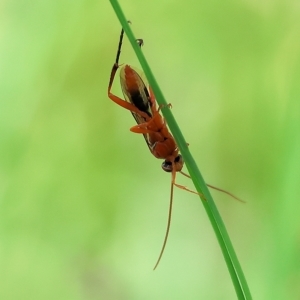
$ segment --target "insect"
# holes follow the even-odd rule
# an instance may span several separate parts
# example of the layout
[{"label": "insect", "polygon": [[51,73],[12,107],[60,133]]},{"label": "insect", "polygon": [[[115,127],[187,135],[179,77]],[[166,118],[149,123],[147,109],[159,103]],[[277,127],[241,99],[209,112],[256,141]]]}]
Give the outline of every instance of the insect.
[{"label": "insect", "polygon": [[[178,171],[185,176],[190,178],[190,176],[182,171],[184,163],[182,156],[179,154],[179,150],[173,137],[169,131],[165,120],[160,113],[162,106],[157,106],[156,100],[153,92],[150,86],[147,86],[140,76],[131,66],[127,65],[122,66],[120,70],[120,81],[125,100],[118,97],[111,92],[112,87],[116,73],[119,67],[119,61],[124,33],[124,30],[122,29],[119,41],[118,49],[115,62],[112,68],[108,88],[108,96],[112,101],[131,112],[137,123],[138,124],[130,128],[130,131],[143,135],[150,152],[158,159],[164,159],[161,167],[165,171],[171,173],[171,186],[170,199],[167,226],[162,248],[157,261],[154,267],[154,271],[159,263],[163,254],[167,241],[170,229],[173,200],[173,190],[174,186],[192,193],[199,194],[175,182],[176,174]],[[224,190],[207,184],[207,186],[216,189],[229,195],[238,200],[242,201],[230,193]],[[140,46],[144,43],[140,38],[137,42]]]}]

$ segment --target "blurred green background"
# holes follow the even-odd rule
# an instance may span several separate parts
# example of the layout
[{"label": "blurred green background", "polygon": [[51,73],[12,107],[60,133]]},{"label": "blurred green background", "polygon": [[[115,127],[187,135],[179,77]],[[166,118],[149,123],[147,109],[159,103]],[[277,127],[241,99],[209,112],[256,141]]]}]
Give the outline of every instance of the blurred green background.
[{"label": "blurred green background", "polygon": [[[156,271],[151,271],[161,248],[166,225],[171,177],[160,169],[160,162],[151,155],[142,137],[128,131],[136,123],[130,114],[107,98],[107,85],[119,38],[120,26],[108,1],[51,1],[1,0],[0,10],[0,299],[138,299],[235,299],[235,293],[219,247],[201,203],[195,195],[176,189],[172,225],[168,244],[160,265]],[[255,0],[233,1],[120,1],[136,36],[145,40],[143,50],[182,130],[203,175],[207,182],[228,190],[247,201],[245,206],[217,192],[213,194],[233,242],[254,299],[300,299],[300,223],[299,219],[300,171],[300,103],[300,6],[298,0],[260,1]],[[129,44],[125,39],[121,62],[140,67]],[[178,176],[177,182],[192,187],[188,179]],[[121,96],[118,78],[112,91]]]}]

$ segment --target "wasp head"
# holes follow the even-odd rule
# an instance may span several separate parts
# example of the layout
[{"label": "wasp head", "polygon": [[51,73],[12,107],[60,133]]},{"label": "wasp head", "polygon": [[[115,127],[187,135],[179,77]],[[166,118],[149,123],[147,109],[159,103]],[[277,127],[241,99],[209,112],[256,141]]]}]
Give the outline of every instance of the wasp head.
[{"label": "wasp head", "polygon": [[165,160],[162,164],[162,169],[167,172],[172,172],[173,170],[173,166],[175,166],[175,171],[177,172],[182,170],[184,162],[182,156],[179,154],[180,155],[176,156],[173,162],[168,160]]}]

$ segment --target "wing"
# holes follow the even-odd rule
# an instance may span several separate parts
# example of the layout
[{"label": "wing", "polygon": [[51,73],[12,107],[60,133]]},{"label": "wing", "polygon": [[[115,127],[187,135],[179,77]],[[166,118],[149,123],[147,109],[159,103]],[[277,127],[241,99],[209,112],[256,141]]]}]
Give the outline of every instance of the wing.
[{"label": "wing", "polygon": [[[126,101],[130,102],[132,104],[136,107],[141,111],[147,114],[151,119],[152,113],[151,109],[152,103],[150,100],[150,95],[146,85],[138,73],[129,66],[125,65],[120,72],[120,78],[122,90]],[[141,124],[147,122],[145,118],[135,112],[131,112],[135,120],[136,120],[137,124]],[[143,134],[146,142],[151,152],[151,148],[152,144],[150,142],[148,134]]]}]

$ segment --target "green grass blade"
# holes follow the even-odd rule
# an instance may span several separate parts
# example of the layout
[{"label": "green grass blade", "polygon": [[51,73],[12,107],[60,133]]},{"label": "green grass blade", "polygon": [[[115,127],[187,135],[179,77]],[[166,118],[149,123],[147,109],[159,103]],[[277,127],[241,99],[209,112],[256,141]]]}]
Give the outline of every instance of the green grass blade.
[{"label": "green grass blade", "polygon": [[[230,274],[238,299],[252,299],[247,283],[233,247],[227,232],[225,226],[209,191],[197,166],[190,152],[186,142],[176,122],[170,109],[166,107],[161,110],[181,152],[190,175],[197,191],[204,196],[201,201],[203,204],[215,232]],[[114,0],[110,0],[110,1],[121,24],[134,50],[146,76],[148,81],[154,92],[158,104],[162,105],[166,105],[167,103],[140,48],[137,43],[132,31],[119,5],[118,1]]]}]

